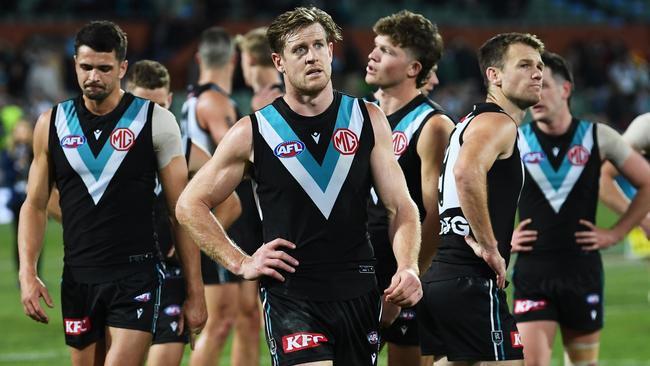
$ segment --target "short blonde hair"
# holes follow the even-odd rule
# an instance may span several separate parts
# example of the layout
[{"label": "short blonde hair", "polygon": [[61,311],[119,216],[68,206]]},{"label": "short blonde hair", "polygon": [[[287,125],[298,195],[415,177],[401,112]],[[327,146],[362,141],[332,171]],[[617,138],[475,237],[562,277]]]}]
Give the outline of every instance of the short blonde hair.
[{"label": "short blonde hair", "polygon": [[267,36],[271,49],[276,53],[282,53],[287,39],[290,36],[298,31],[315,23],[319,23],[324,29],[326,33],[328,42],[342,41],[341,29],[325,11],[314,7],[309,8],[303,7],[298,7],[293,10],[285,12],[274,19],[267,31]]},{"label": "short blonde hair", "polygon": [[267,38],[267,27],[260,27],[251,30],[244,35],[238,35],[236,38],[236,42],[242,52],[249,53],[255,61],[256,65],[263,66],[267,66],[271,67],[274,66],[271,55],[272,51]]}]

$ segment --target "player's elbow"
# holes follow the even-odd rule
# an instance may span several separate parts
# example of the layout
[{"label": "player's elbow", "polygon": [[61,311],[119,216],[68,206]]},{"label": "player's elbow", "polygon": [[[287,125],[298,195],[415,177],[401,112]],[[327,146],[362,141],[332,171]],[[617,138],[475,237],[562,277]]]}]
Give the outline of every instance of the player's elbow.
[{"label": "player's elbow", "polygon": [[186,226],[190,225],[193,215],[191,214],[195,211],[193,210],[194,204],[192,198],[184,191],[180,196],[176,204],[175,209],[175,215],[176,219],[182,226]]}]

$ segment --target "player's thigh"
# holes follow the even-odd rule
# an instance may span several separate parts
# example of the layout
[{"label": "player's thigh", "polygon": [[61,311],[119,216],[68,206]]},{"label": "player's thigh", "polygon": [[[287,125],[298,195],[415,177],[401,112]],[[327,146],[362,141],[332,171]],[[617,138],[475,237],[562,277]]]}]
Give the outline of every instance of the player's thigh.
[{"label": "player's thigh", "polygon": [[142,365],[152,340],[152,333],[144,331],[112,327],[107,327],[107,341],[110,345],[106,357],[105,365],[110,366],[135,366]]},{"label": "player's thigh", "polygon": [[73,347],[69,347],[71,359],[71,365],[76,366],[99,366],[104,365],[104,361],[106,356],[106,346],[104,338],[88,345],[81,349]]},{"label": "player's thigh", "polygon": [[[225,283],[227,284],[209,285],[205,286],[205,290],[204,290],[207,308],[209,317],[226,318],[234,318],[238,312],[239,286],[235,283]],[[208,319],[208,321],[212,321],[212,319]]]},{"label": "player's thigh", "polygon": [[147,359],[147,365],[152,366],[177,366],[181,363],[185,346],[186,343],[180,342],[155,344],[150,347]]},{"label": "player's thigh", "polygon": [[553,321],[532,321],[519,323],[517,325],[524,348],[523,350],[527,366],[528,365],[534,366],[539,365],[550,365],[554,341],[557,330],[557,323]]}]

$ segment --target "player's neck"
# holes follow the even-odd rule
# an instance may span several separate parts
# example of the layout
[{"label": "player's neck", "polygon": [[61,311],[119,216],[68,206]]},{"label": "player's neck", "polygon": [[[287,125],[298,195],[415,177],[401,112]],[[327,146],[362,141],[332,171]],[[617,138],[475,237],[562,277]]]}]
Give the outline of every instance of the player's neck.
[{"label": "player's neck", "polygon": [[216,84],[227,93],[230,94],[232,90],[232,74],[225,68],[215,68],[213,69],[205,69],[201,70],[198,82],[201,85],[209,83],[212,83]]},{"label": "player's neck", "polygon": [[280,75],[277,70],[273,67],[257,67],[252,70],[252,84],[251,86],[254,92],[256,93],[265,88],[270,86],[275,85],[281,84],[281,80]]},{"label": "player's neck", "polygon": [[560,136],[566,133],[569,129],[573,118],[568,108],[563,108],[552,121],[537,122],[537,126],[544,134],[554,136]]},{"label": "player's neck", "polygon": [[486,100],[486,102],[491,103],[495,103],[500,107],[515,121],[518,126],[522,123],[525,116],[526,110],[522,108],[516,104],[510,99],[505,96],[500,90],[495,92],[493,91],[488,93]]},{"label": "player's neck", "polygon": [[288,83],[286,85],[286,92],[283,98],[292,110],[298,114],[304,116],[315,116],[321,114],[330,106],[334,99],[332,83],[329,81],[326,87],[316,94],[311,95],[302,94]]},{"label": "player's neck", "polygon": [[380,107],[386,115],[391,115],[402,108],[420,94],[419,90],[414,85],[405,83],[401,83],[391,87],[381,87],[376,94]]},{"label": "player's neck", "polygon": [[118,105],[121,99],[125,92],[121,89],[117,89],[104,99],[102,100],[96,100],[90,99],[83,95],[84,105],[88,111],[95,115],[105,115],[109,113],[115,109]]}]

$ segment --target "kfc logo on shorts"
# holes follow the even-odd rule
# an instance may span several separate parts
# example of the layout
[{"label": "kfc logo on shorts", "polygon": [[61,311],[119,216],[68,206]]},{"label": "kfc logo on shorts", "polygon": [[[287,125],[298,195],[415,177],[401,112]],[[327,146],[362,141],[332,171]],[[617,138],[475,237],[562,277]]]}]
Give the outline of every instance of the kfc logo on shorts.
[{"label": "kfc logo on shorts", "polygon": [[151,293],[149,292],[145,292],[147,293],[144,293],[133,298],[137,301],[140,302],[148,302],[151,298]]},{"label": "kfc logo on shorts", "polygon": [[503,332],[500,330],[496,331],[492,331],[491,334],[492,338],[492,342],[497,345],[499,345],[503,343]]},{"label": "kfc logo on shorts", "polygon": [[80,335],[87,332],[91,329],[91,325],[89,317],[85,317],[82,319],[64,318],[65,332],[68,335]]},{"label": "kfc logo on shorts", "polygon": [[393,133],[392,139],[393,143],[394,155],[399,156],[401,156],[406,150],[408,146],[408,141],[407,137],[404,133],[400,131],[397,131]]},{"label": "kfc logo on shorts", "polygon": [[520,314],[525,313],[531,311],[541,310],[545,308],[547,304],[545,300],[536,301],[525,299],[515,299],[514,312],[516,314]]},{"label": "kfc logo on shorts", "polygon": [[545,153],[541,152],[530,152],[525,154],[522,158],[523,162],[529,164],[538,164],[546,159]]},{"label": "kfc logo on shorts", "polygon": [[181,313],[181,309],[180,306],[176,305],[171,305],[169,306],[168,306],[164,309],[164,313],[168,316],[176,316],[180,314]]},{"label": "kfc logo on shorts", "polygon": [[321,343],[329,341],[323,334],[317,333],[299,332],[301,333],[296,333],[282,337],[282,343],[283,349],[285,353],[289,353],[320,346]]},{"label": "kfc logo on shorts", "polygon": [[118,128],[113,131],[110,137],[110,142],[114,149],[120,151],[126,151],[131,148],[135,141],[135,135],[130,129],[126,128]]},{"label": "kfc logo on shorts", "polygon": [[65,148],[76,148],[86,143],[86,139],[85,136],[79,135],[67,135],[60,140],[60,145]]},{"label": "kfc logo on shorts", "polygon": [[569,150],[567,154],[567,158],[572,165],[581,166],[585,165],[588,162],[590,155],[589,151],[581,145],[573,145]]},{"label": "kfc logo on shorts", "polygon": [[373,331],[367,334],[367,339],[369,343],[373,345],[378,344],[379,340],[379,336],[377,331]]},{"label": "kfc logo on shorts", "polygon": [[344,155],[350,155],[354,154],[357,150],[359,146],[359,141],[357,136],[350,130],[346,128],[338,128],[334,133],[332,138],[335,149],[339,152]]},{"label": "kfc logo on shorts", "polygon": [[511,333],[510,331],[511,343],[512,347],[515,348],[523,348],[523,344],[521,340],[521,336],[519,332],[517,331],[512,331]]}]

